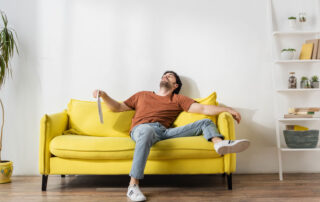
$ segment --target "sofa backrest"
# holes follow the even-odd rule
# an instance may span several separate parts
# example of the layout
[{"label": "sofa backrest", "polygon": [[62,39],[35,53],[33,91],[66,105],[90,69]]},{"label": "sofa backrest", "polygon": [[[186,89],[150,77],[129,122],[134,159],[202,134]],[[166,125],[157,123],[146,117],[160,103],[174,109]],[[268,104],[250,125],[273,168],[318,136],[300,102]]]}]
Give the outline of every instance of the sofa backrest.
[{"label": "sofa backrest", "polygon": [[[207,119],[205,118],[211,119],[216,125],[217,120],[217,116],[211,116],[200,114],[191,113],[187,112],[181,112],[173,124],[173,127],[178,127],[186,125],[202,119]],[[212,92],[208,97],[202,98],[195,98],[194,100],[201,104],[210,105],[218,105],[218,103],[216,100],[217,97],[216,92]]]},{"label": "sofa backrest", "polygon": [[101,104],[103,116],[104,123],[102,125],[100,122],[98,112],[97,102],[91,101],[84,101],[73,99],[70,100],[67,111],[69,118],[69,129],[74,133],[82,135],[98,136],[111,137],[128,137],[131,124],[131,120],[134,115],[135,111],[116,112],[112,112],[103,102]]},{"label": "sofa backrest", "polygon": [[[64,133],[72,133],[82,135],[96,136],[109,137],[129,137],[129,132],[131,124],[131,121],[134,115],[135,111],[116,112],[112,112],[103,102],[101,104],[103,115],[104,124],[100,123],[98,112],[97,102],[91,101],[84,101],[73,99],[71,99],[68,105],[67,113],[69,118],[69,130]],[[173,127],[177,127],[185,125],[201,119],[207,118],[211,119],[216,124],[216,116],[210,116],[199,114],[185,112],[181,112],[173,124]],[[219,105],[216,101],[216,94],[215,92],[205,98],[199,98],[195,99],[198,103],[210,105]]]}]

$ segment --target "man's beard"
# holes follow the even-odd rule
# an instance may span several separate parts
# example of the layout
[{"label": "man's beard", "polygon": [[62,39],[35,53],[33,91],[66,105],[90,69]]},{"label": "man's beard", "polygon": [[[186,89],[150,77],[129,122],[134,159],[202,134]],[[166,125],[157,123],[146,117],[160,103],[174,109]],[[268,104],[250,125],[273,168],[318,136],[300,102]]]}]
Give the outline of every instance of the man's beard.
[{"label": "man's beard", "polygon": [[167,89],[171,89],[172,87],[169,82],[165,81],[161,81],[160,84],[160,88],[162,88],[162,87]]}]

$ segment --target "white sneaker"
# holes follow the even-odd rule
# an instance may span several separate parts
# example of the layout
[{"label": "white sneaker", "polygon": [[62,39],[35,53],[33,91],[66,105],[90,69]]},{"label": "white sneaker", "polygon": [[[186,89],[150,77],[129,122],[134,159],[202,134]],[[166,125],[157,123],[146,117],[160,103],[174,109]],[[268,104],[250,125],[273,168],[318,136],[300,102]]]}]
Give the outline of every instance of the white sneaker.
[{"label": "white sneaker", "polygon": [[138,185],[136,184],[132,184],[134,185],[129,185],[127,195],[132,201],[145,201],[146,199],[146,198],[140,190]]},{"label": "white sneaker", "polygon": [[214,144],[214,148],[218,154],[223,155],[229,153],[236,153],[241,152],[245,150],[249,147],[250,143],[250,141],[245,139],[240,139],[242,140],[224,140]]}]

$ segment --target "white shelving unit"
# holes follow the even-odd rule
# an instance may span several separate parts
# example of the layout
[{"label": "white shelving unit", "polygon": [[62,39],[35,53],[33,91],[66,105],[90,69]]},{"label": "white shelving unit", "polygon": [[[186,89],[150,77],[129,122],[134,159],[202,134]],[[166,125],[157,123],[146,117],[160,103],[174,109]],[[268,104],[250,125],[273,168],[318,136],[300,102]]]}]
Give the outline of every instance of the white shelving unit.
[{"label": "white shelving unit", "polygon": [[285,92],[283,93],[288,92],[309,92],[316,91],[320,91],[320,89],[278,89],[275,91],[280,92]]},{"label": "white shelving unit", "polygon": [[290,118],[292,119],[284,118],[278,118],[277,121],[282,122],[286,123],[285,122],[300,121],[320,121],[320,118],[316,117],[318,118]]},{"label": "white shelving unit", "polygon": [[[308,149],[294,149],[286,147],[284,143],[281,141],[282,129],[283,125],[290,124],[296,124],[302,122],[320,122],[320,117],[312,118],[285,118],[279,117],[279,102],[278,98],[279,94],[285,96],[295,94],[312,96],[315,94],[319,94],[320,89],[289,89],[281,88],[277,87],[276,69],[286,68],[286,70],[290,70],[291,65],[295,65],[295,68],[300,68],[300,64],[306,66],[316,64],[320,62],[320,60],[280,60],[280,50],[277,51],[279,52],[273,51],[273,59],[274,66],[273,68],[272,75],[274,90],[275,121],[276,129],[277,151],[278,155],[279,169],[279,179],[283,180],[282,153],[283,152],[316,151],[320,151],[319,147]],[[315,20],[317,21],[317,25],[314,30],[302,31],[278,31],[275,27],[274,23],[275,21],[273,2],[277,0],[269,0],[269,12],[271,20],[270,26],[271,24],[272,46],[273,50],[277,47],[278,40],[288,37],[298,37],[307,39],[314,38],[320,38],[320,11],[320,0],[315,1],[317,5],[315,5],[317,12]],[[319,75],[320,73],[320,69],[315,73]],[[299,82],[296,84],[299,86]]]},{"label": "white shelving unit", "polygon": [[286,35],[310,35],[319,34],[320,32],[320,31],[284,31],[286,32],[280,31],[274,31],[273,34],[273,36]]},{"label": "white shelving unit", "polygon": [[276,60],[275,63],[277,64],[284,63],[282,64],[289,63],[316,63],[320,62],[320,60]]}]

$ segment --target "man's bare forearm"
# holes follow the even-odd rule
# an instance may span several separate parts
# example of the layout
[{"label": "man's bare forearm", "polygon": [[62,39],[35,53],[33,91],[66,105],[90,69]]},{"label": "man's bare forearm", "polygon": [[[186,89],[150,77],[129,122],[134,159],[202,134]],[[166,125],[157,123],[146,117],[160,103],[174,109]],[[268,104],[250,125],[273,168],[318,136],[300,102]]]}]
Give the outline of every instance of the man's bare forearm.
[{"label": "man's bare forearm", "polygon": [[209,115],[216,115],[223,112],[229,112],[238,123],[240,123],[241,117],[240,113],[234,110],[233,108],[229,107],[218,106],[210,105],[204,105],[204,109],[203,110],[204,114]]},{"label": "man's bare forearm", "polygon": [[215,115],[219,114],[223,112],[230,112],[232,109],[229,107],[218,106],[212,105],[204,105],[204,114],[209,115]]},{"label": "man's bare forearm", "polygon": [[100,96],[103,99],[104,103],[109,107],[107,108],[111,108],[109,109],[114,112],[118,112],[122,110],[120,110],[121,108],[121,104],[117,101],[113,99],[104,92],[99,92],[101,93]]}]

